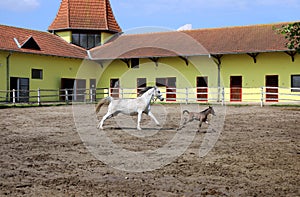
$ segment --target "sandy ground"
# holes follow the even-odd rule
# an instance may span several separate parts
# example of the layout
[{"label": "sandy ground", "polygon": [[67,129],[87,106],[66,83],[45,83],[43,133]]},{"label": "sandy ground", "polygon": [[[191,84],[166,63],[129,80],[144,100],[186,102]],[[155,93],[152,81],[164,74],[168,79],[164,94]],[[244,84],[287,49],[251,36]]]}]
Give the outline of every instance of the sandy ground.
[{"label": "sandy ground", "polygon": [[[201,132],[197,132],[197,122],[193,122],[177,132],[181,119],[181,109],[191,106],[164,105],[162,114],[160,105],[153,105],[153,112],[160,122],[161,126],[156,126],[150,118],[144,115],[141,125],[143,131],[136,131],[136,118],[131,118],[128,122],[125,116],[115,117],[105,122],[104,130],[84,135],[96,127],[96,116],[92,114],[85,114],[84,109],[81,114],[71,106],[0,109],[0,196],[300,196],[300,107],[273,107],[245,106],[241,107],[227,106],[225,114],[224,108],[216,106],[215,111],[218,116],[210,117],[211,125],[202,125]],[[139,155],[129,161],[127,157],[121,154],[115,156],[114,150],[107,146],[104,135],[125,152],[151,154],[157,150],[173,150],[166,153],[154,154],[153,158],[147,158],[141,162]],[[211,142],[208,154],[200,157],[199,153],[208,147],[204,140]],[[174,153],[178,154],[166,162],[165,157]],[[78,114],[84,117],[80,124],[75,118]],[[105,113],[105,109],[101,109],[98,119]],[[88,116],[92,117],[90,122],[85,120]],[[184,143],[192,139],[186,147]],[[176,134],[180,134],[180,138],[176,138]],[[205,105],[198,108],[204,109]]]}]

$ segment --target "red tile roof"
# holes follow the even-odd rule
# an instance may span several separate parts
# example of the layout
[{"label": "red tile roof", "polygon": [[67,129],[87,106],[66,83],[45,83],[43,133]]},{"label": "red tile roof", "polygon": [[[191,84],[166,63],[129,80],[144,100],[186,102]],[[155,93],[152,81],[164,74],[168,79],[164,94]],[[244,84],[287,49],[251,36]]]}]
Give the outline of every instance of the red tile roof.
[{"label": "red tile roof", "polygon": [[175,32],[164,32],[158,33],[144,34],[122,35],[110,42],[104,45],[95,48],[90,50],[90,54],[92,58],[99,59],[116,59],[131,58],[140,57],[138,58],[147,57],[160,57],[187,56],[191,56],[199,54],[210,54],[207,50],[197,42],[185,33],[179,32],[173,31]]},{"label": "red tile roof", "polygon": [[48,29],[49,31],[56,30],[76,29],[85,30],[103,30],[113,32],[120,32],[122,31],[115,18],[109,1],[110,0],[62,0],[59,10],[56,17]]},{"label": "red tile roof", "polygon": [[[44,55],[58,56],[63,57],[78,58],[82,59],[86,57],[86,50],[72,44],[68,43],[61,38],[51,33],[32,30],[14,27],[2,25],[0,25],[0,50],[27,53],[37,54]],[[34,46],[31,50],[30,47],[22,47],[28,40],[32,42],[32,39],[38,47]],[[40,50],[37,50],[38,48],[39,46]]]},{"label": "red tile roof", "polygon": [[265,52],[284,51],[288,51],[285,45],[286,41],[285,36],[278,34],[274,28],[278,28],[288,23],[281,23],[279,24],[268,24],[260,25],[242,26],[222,28],[202,29],[198,30],[186,31],[186,33],[202,44],[212,54],[223,54],[246,53]]},{"label": "red tile roof", "polygon": [[263,52],[288,51],[285,45],[286,41],[283,35],[278,34],[274,29],[274,27],[278,28],[287,23],[281,23],[279,24],[253,25],[249,26],[244,26],[221,28],[215,28],[191,30],[176,32],[166,32],[142,34],[130,35],[122,35],[114,39],[114,41],[108,43],[90,50],[90,56],[94,59],[105,59],[151,57],[182,56],[189,56],[211,54],[225,54],[248,53]]},{"label": "red tile roof", "polygon": [[[118,35],[109,42],[101,46],[91,49],[89,52],[90,57],[95,60],[134,58],[161,57],[190,56],[214,54],[237,54],[263,52],[288,51],[285,45],[286,41],[283,35],[276,33],[274,27],[278,28],[289,23],[282,23],[278,24],[256,25],[248,26],[202,29],[184,31],[180,31],[127,35]],[[0,50],[39,54],[44,55],[50,55],[64,57],[81,58],[85,58],[87,54],[85,50],[72,44],[67,43],[61,38],[48,32],[44,32],[7,26],[0,25]],[[31,43],[24,44],[26,41]],[[37,50],[39,46],[40,50]]]}]

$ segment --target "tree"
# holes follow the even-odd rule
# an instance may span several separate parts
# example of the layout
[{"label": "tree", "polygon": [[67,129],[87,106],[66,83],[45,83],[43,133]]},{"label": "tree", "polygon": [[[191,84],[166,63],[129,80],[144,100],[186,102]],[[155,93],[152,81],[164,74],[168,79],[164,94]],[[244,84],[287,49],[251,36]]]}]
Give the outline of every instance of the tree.
[{"label": "tree", "polygon": [[282,28],[277,29],[278,32],[284,35],[287,40],[286,46],[290,49],[295,49],[299,54],[300,52],[300,22],[296,22],[294,23],[288,24],[281,27]]}]

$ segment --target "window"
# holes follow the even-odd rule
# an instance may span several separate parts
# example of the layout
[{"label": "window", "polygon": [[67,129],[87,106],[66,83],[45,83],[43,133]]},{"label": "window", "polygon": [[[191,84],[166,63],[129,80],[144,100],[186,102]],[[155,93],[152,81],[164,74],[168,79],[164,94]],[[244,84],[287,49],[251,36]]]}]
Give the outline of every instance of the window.
[{"label": "window", "polygon": [[73,33],[72,36],[72,43],[79,46],[84,48],[86,49],[90,49],[100,44],[101,40],[101,38],[100,34],[86,33]]},{"label": "window", "polygon": [[139,58],[132,58],[131,61],[131,68],[139,68]]},{"label": "window", "polygon": [[72,36],[72,43],[79,46],[80,44],[80,40],[79,37],[80,39],[80,34],[77,34],[73,33]]},{"label": "window", "polygon": [[291,88],[299,88],[299,89],[292,89],[292,92],[300,92],[300,80],[300,75],[291,75]]},{"label": "window", "polygon": [[32,79],[43,79],[43,70],[41,69],[32,69]]},{"label": "window", "polygon": [[87,34],[80,34],[80,46],[86,49],[87,49],[87,45],[88,39],[87,38]]}]

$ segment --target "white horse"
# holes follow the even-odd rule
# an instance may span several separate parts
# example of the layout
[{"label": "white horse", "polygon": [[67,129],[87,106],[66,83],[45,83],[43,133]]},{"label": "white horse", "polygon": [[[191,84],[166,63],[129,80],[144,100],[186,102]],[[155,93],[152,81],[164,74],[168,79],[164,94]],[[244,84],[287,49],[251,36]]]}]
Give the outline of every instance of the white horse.
[{"label": "white horse", "polygon": [[150,106],[151,100],[155,99],[155,97],[162,101],[164,100],[160,91],[155,85],[154,87],[147,87],[143,90],[140,93],[141,96],[137,98],[133,99],[118,99],[116,100],[111,97],[107,97],[99,101],[99,102],[96,107],[96,112],[97,114],[100,110],[100,109],[105,103],[109,103],[108,110],[98,125],[97,128],[103,129],[103,124],[106,119],[110,118],[119,114],[120,113],[128,115],[138,115],[137,126],[137,130],[141,130],[140,124],[142,113],[146,113],[148,115],[154,120],[157,125],[159,125],[159,123],[155,117],[150,110]]}]

